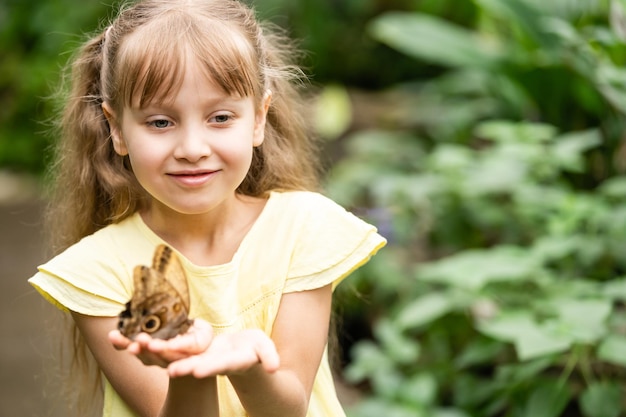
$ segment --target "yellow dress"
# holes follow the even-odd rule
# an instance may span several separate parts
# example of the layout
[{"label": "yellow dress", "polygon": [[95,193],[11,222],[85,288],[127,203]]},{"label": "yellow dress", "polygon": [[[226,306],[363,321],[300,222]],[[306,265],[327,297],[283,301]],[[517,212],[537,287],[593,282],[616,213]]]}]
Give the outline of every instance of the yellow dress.
[{"label": "yellow dress", "polygon": [[[228,332],[252,328],[261,329],[270,336],[282,294],[319,288],[331,283],[335,287],[351,272],[366,262],[385,242],[376,229],[320,194],[309,192],[273,192],[261,214],[242,242],[230,263],[206,267],[195,265],[178,253],[188,278],[191,303],[190,318],[199,317],[211,323],[217,332]],[[150,265],[155,247],[163,242],[136,214],[121,222],[108,226],[85,238],[42,266],[29,281],[44,297],[61,309],[74,311],[85,315],[109,317],[118,315],[132,295],[132,270],[137,265]],[[337,399],[328,361],[324,354],[314,385],[307,417],[339,417],[345,415]],[[247,416],[226,376],[218,377],[220,414],[224,416]],[[103,416],[120,417],[135,416],[105,379]]]}]

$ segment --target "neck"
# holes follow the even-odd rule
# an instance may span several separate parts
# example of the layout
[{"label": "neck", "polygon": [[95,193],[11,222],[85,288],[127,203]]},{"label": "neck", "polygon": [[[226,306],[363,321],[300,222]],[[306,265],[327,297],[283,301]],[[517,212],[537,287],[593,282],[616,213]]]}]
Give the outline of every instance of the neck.
[{"label": "neck", "polygon": [[207,213],[197,214],[183,214],[169,209],[155,202],[147,210],[142,213],[142,217],[147,226],[166,242],[180,252],[194,264],[207,266],[221,264],[229,262],[237,250],[241,242],[256,220],[264,207],[266,200],[242,196],[237,196],[229,199]]}]

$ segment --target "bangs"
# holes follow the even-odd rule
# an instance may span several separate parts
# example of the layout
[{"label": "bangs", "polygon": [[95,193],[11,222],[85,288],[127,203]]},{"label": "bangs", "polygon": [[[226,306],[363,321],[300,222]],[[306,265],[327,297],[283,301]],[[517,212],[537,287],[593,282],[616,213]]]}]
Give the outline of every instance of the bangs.
[{"label": "bangs", "polygon": [[116,65],[119,79],[118,98],[124,106],[142,108],[154,103],[163,103],[172,100],[182,84],[187,60],[193,58],[203,70],[208,79],[217,85],[228,95],[242,97],[260,97],[262,93],[259,70],[254,50],[238,28],[223,22],[204,16],[193,16],[183,11],[171,10],[164,13],[152,22],[129,35],[121,45]]}]

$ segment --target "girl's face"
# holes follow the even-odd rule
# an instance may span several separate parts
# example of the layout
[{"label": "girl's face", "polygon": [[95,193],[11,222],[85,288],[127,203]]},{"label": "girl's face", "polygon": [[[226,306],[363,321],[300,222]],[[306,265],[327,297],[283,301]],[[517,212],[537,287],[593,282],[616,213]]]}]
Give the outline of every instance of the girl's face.
[{"label": "girl's face", "polygon": [[134,172],[139,182],[151,196],[163,206],[181,214],[200,214],[208,212],[235,197],[235,191],[245,177],[250,167],[254,147],[259,146],[263,142],[266,117],[270,99],[269,92],[257,111],[252,97],[240,98],[229,96],[208,79],[193,61],[188,61],[182,84],[175,96],[166,103],[151,104],[144,108],[125,107],[120,118],[116,116],[106,102],[103,107],[111,126],[111,133],[115,151],[121,155],[128,155]]}]

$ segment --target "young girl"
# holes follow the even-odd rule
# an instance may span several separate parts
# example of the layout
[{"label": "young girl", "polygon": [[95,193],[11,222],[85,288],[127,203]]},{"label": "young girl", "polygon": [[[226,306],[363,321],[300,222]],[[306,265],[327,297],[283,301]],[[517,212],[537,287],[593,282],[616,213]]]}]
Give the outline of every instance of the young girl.
[{"label": "young girl", "polygon": [[[305,130],[295,68],[287,64],[287,49],[281,38],[260,27],[249,8],[233,0],[146,0],[122,10],[113,23],[83,46],[72,66],[72,85],[62,120],[62,139],[58,151],[56,186],[49,219],[59,254],[43,266],[30,281],[50,302],[69,312],[78,331],[77,349],[86,345],[103,380],[104,406],[98,413],[107,416],[286,416],[335,417],[344,415],[336,396],[326,353],[332,291],[348,274],[368,260],[385,242],[375,229],[316,192],[316,161],[314,148]],[[192,326],[187,333],[168,340],[157,340],[142,332],[132,342],[117,331],[118,315],[133,294],[133,268],[150,264],[155,248],[162,243],[173,248],[185,271],[190,293]],[[94,403],[91,392],[82,387],[89,403]]]}]

